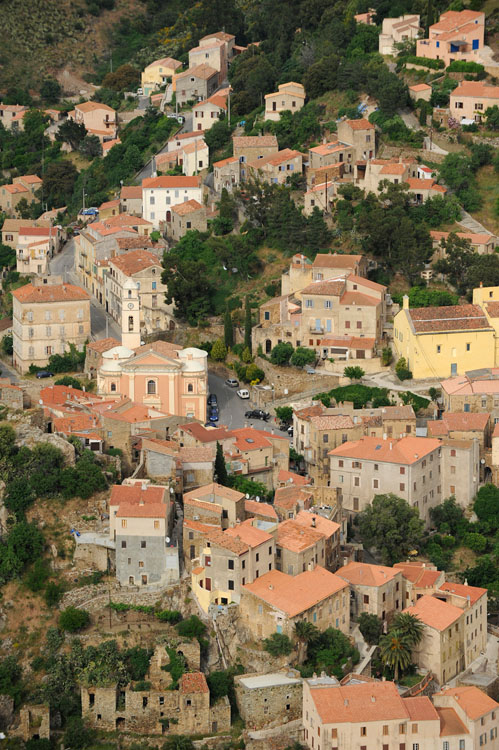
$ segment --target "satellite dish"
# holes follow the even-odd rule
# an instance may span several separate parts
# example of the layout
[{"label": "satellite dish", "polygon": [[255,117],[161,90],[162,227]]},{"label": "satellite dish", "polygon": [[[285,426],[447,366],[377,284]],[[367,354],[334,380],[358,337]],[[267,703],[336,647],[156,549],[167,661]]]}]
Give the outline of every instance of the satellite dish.
[{"label": "satellite dish", "polygon": [[258,496],[256,496],[256,502],[260,502],[260,497]]},{"label": "satellite dish", "polygon": [[247,492],[246,494],[245,497],[248,501],[250,497],[250,496]]},{"label": "satellite dish", "polygon": [[170,538],[168,537],[166,537],[166,543],[169,543],[170,542]]}]

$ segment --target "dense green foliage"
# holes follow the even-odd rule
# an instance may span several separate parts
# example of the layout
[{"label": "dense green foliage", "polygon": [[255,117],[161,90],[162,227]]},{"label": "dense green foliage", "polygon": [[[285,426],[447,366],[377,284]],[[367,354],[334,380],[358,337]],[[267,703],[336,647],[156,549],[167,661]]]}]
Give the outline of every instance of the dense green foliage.
[{"label": "dense green foliage", "polygon": [[293,649],[292,643],[288,636],[284,634],[275,632],[269,637],[263,640],[263,648],[273,656],[289,655]]},{"label": "dense green foliage", "polygon": [[434,265],[436,271],[445,275],[448,282],[454,286],[460,294],[465,294],[471,299],[473,289],[479,286],[482,281],[487,278],[487,285],[494,286],[499,284],[499,258],[498,254],[480,255],[474,252],[470,244],[466,239],[458,237],[456,233],[451,233],[446,240],[442,240],[441,244],[445,250],[445,257],[437,261]]},{"label": "dense green foliage", "polygon": [[423,534],[424,522],[420,517],[417,509],[410,506],[406,500],[391,493],[383,495],[375,495],[371,505],[367,506],[357,517],[357,523],[362,541],[369,548],[375,547],[383,564],[391,565],[406,558],[410,551],[420,546]]},{"label": "dense green foliage", "polygon": [[333,389],[325,393],[318,394],[317,398],[328,408],[331,406],[345,402],[353,402],[355,409],[359,409],[369,404],[375,408],[381,406],[387,406],[391,404],[388,395],[388,389],[368,386],[360,384],[353,384],[346,386],[341,386]]},{"label": "dense green foliage", "polygon": [[61,612],[59,619],[59,627],[64,631],[73,633],[83,629],[90,623],[90,615],[88,611],[70,606]]},{"label": "dense green foliage", "polygon": [[[410,307],[446,306],[459,304],[459,296],[448,291],[439,289],[430,289],[424,286],[413,286],[408,293]],[[403,295],[399,293],[393,293],[392,296],[393,301],[401,305]]]},{"label": "dense green foliage", "polygon": [[348,666],[355,665],[359,660],[359,653],[355,647],[351,645],[350,640],[339,630],[331,627],[322,632],[317,631],[307,642],[307,658],[303,666],[299,668],[303,677],[311,677],[314,672],[319,673],[324,671],[329,675],[333,675],[340,680],[345,674]]},{"label": "dense green foliage", "polygon": [[369,646],[376,645],[378,644],[381,635],[383,631],[383,624],[380,618],[374,614],[370,614],[366,612],[362,612],[358,618],[358,625],[361,633],[364,639]]}]

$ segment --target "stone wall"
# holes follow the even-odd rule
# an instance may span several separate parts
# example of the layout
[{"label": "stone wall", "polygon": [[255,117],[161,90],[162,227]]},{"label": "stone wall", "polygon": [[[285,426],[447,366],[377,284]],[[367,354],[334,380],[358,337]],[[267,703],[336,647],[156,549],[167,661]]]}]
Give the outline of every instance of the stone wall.
[{"label": "stone wall", "polygon": [[25,741],[32,739],[50,739],[50,710],[48,705],[25,705],[20,712],[20,726],[19,728],[21,736]]},{"label": "stone wall", "polygon": [[[248,674],[235,677],[235,688],[238,708],[241,716],[245,721],[247,729],[261,729],[265,727],[278,725],[301,718],[302,706],[303,684],[298,672],[291,669],[290,673],[278,673],[263,675]],[[251,678],[262,678],[262,687],[245,685],[246,682],[251,683]]]}]

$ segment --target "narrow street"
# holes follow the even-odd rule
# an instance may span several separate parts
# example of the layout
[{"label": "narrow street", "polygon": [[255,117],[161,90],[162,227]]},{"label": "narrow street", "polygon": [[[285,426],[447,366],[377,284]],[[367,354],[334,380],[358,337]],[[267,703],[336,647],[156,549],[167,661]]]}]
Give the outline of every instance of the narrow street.
[{"label": "narrow street", "polygon": [[[50,273],[53,275],[61,275],[64,282],[82,286],[75,272],[75,243],[74,239],[70,239],[65,245],[60,253],[53,257],[50,262]],[[93,340],[109,336],[113,336],[121,341],[121,333],[120,328],[112,318],[104,309],[91,294],[91,332]]]}]

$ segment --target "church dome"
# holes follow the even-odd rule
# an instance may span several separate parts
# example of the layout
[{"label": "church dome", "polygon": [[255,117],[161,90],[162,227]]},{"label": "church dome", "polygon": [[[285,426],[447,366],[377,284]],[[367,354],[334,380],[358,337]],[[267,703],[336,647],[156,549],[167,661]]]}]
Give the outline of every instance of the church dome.
[{"label": "church dome", "polygon": [[135,352],[127,347],[120,345],[113,348],[102,354],[103,359],[108,360],[121,360],[128,359],[133,356]]}]

